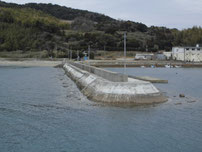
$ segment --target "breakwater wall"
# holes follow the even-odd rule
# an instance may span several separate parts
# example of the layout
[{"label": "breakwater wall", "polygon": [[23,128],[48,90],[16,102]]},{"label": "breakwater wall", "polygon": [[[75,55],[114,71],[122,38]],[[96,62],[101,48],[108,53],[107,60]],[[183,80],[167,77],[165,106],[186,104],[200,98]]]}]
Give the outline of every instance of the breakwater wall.
[{"label": "breakwater wall", "polygon": [[83,70],[88,71],[88,72],[96,75],[110,81],[117,82],[128,82],[128,76],[126,75],[113,72],[109,71],[99,68],[94,67],[89,65],[83,64],[76,62],[70,62],[69,64],[73,65]]},{"label": "breakwater wall", "polygon": [[142,81],[138,80],[135,80],[131,82],[116,82],[110,81],[80,68],[79,68],[73,64],[66,63],[63,67],[66,72],[66,73],[77,85],[80,89],[82,93],[90,99],[94,101],[113,104],[111,103],[128,104],[146,104],[165,102],[168,99],[162,95],[162,93],[149,82]]},{"label": "breakwater wall", "polygon": [[[201,68],[202,66],[202,62],[195,63],[191,62],[174,61],[169,61],[153,60],[137,60],[133,61],[126,61],[127,68],[128,67],[140,67],[142,66],[149,67],[153,66],[158,67],[165,67],[165,65],[170,65],[175,67],[176,66],[180,66],[185,68],[189,68],[196,67]],[[124,63],[123,61],[115,60],[92,60],[94,61],[90,61],[90,63],[92,66],[99,67],[119,67],[123,68],[124,67]],[[86,64],[89,63],[85,61],[82,63]]]}]

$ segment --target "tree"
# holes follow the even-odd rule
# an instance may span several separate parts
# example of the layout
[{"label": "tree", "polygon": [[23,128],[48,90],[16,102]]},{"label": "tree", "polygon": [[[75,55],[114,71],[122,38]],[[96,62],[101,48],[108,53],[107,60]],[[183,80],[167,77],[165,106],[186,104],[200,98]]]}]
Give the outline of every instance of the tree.
[{"label": "tree", "polygon": [[73,30],[77,30],[85,32],[89,32],[93,30],[94,30],[94,23],[92,21],[82,17],[79,17],[75,19],[71,25],[71,27]]}]

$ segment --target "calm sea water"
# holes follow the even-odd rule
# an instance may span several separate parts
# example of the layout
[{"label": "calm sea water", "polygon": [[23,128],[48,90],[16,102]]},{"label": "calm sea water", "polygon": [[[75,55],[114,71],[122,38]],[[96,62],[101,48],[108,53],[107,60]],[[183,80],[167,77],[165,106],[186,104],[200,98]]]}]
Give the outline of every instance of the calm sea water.
[{"label": "calm sea water", "polygon": [[[170,80],[168,84],[157,84],[156,86],[169,96],[169,101],[165,103],[151,106],[125,107],[116,107],[103,105],[90,101],[83,96],[72,81],[65,75],[63,70],[47,67],[18,68],[14,67],[0,67],[0,151],[5,152],[77,152],[81,151],[84,152],[146,152],[202,152],[202,69],[170,69],[160,68],[154,69],[144,68],[131,68],[127,69],[127,73],[134,75],[144,75],[153,76]],[[113,71],[122,72],[124,69],[108,68]],[[187,98],[179,98],[179,93],[184,93]]]}]

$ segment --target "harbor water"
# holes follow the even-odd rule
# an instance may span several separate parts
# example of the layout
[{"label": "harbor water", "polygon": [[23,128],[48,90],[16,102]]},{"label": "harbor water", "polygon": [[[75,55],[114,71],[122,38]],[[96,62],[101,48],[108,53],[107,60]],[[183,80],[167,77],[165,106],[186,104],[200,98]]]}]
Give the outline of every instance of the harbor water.
[{"label": "harbor water", "polygon": [[[198,68],[193,69],[175,68],[129,68],[126,70],[127,74],[138,76],[151,76],[169,80],[169,84],[156,84],[154,85],[167,95],[169,99],[168,102],[155,105],[131,106],[118,106],[106,105],[90,101],[79,91],[74,82],[67,77],[62,69],[49,67],[0,67],[0,151],[5,152],[96,152],[132,152],[136,151],[141,152],[202,152],[202,69]],[[106,68],[110,71],[123,72],[122,68]],[[185,98],[180,98],[178,94],[185,94]]]}]

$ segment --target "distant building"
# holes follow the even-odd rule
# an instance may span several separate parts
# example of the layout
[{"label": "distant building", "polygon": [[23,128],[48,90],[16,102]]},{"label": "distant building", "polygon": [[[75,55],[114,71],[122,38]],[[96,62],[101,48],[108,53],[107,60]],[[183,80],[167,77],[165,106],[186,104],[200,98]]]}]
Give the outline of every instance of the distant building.
[{"label": "distant building", "polygon": [[200,46],[198,45],[195,47],[173,47],[172,50],[172,58],[175,60],[183,61],[194,62],[202,62],[202,47],[198,47]]},{"label": "distant building", "polygon": [[163,53],[168,61],[170,59],[172,58],[172,52],[163,52]]},{"label": "distant building", "polygon": [[154,54],[136,54],[135,59],[138,60],[151,60],[153,58]]},{"label": "distant building", "polygon": [[153,58],[153,59],[158,60],[166,60],[166,56],[162,53],[156,53]]}]

